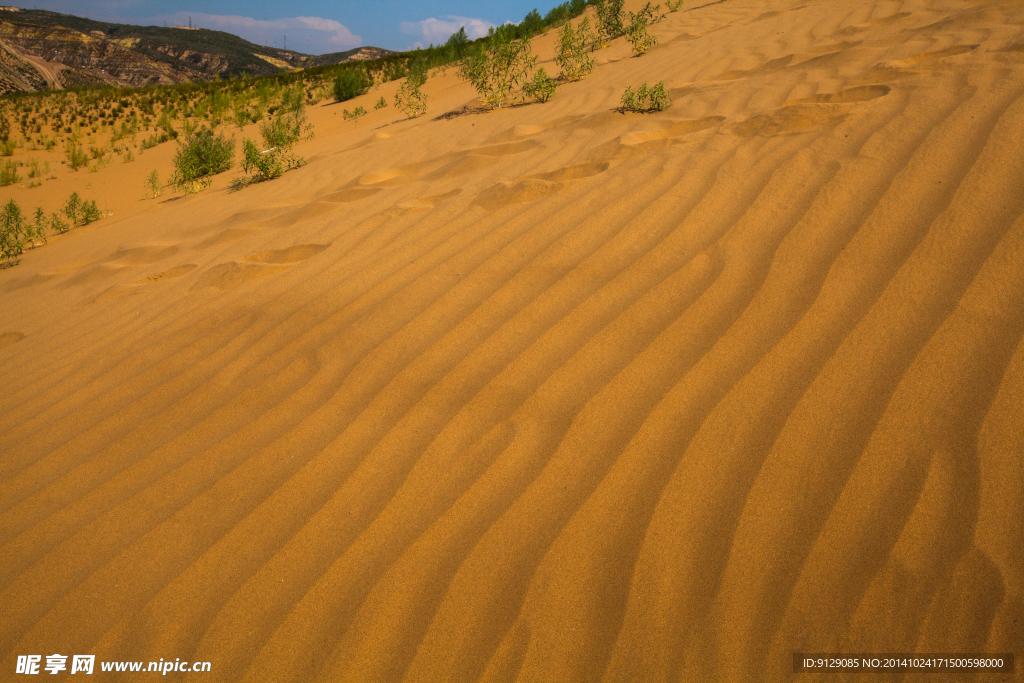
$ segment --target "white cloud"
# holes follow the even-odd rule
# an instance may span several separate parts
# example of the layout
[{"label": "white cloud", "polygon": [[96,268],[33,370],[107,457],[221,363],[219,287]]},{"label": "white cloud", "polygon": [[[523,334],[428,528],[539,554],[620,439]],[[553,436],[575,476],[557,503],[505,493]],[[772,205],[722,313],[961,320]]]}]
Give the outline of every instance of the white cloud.
[{"label": "white cloud", "polygon": [[464,26],[470,39],[476,39],[486,36],[489,29],[496,25],[485,20],[448,15],[447,21],[431,18],[417,22],[400,22],[400,32],[417,37],[417,41],[412,45],[416,47],[423,47],[429,44],[439,45],[444,43],[450,36]]},{"label": "white cloud", "polygon": [[341,51],[363,45],[362,37],[354,34],[341,23],[331,19],[302,16],[269,20],[259,20],[245,16],[179,12],[174,14],[146,18],[155,25],[178,25],[187,26],[191,16],[192,26],[223,31],[237,35],[255,44],[283,47],[287,35],[287,48],[312,55]]}]

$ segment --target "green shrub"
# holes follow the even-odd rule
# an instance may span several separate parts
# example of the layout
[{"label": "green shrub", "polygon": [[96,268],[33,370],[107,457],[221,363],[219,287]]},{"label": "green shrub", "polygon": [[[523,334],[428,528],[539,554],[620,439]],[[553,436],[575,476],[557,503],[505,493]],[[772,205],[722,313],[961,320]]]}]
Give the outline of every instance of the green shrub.
[{"label": "green shrub", "polygon": [[673,0],[666,0],[666,5],[670,13],[671,12],[676,12],[682,7],[684,0],[676,0],[674,3]]},{"label": "green shrub", "polygon": [[289,147],[300,140],[305,133],[307,139],[314,137],[312,124],[306,125],[305,102],[301,83],[294,88],[284,90],[282,94],[281,106],[274,111],[273,117],[260,126],[261,135],[267,147]]},{"label": "green shrub", "polygon": [[544,103],[554,94],[556,87],[556,80],[548,76],[542,66],[535,74],[533,79],[523,86],[523,91],[524,95],[533,97],[539,102]]},{"label": "green shrub", "polygon": [[247,109],[243,105],[235,108],[233,119],[236,126],[240,129],[249,123],[251,119],[250,115]]},{"label": "green shrub", "polygon": [[13,156],[17,146],[15,140],[4,140],[0,142],[0,156]]},{"label": "green shrub", "polygon": [[662,111],[671,105],[671,99],[664,86],[663,81],[649,87],[646,81],[635,91],[628,85],[621,99],[621,109],[623,113],[628,111],[641,113],[657,111]]},{"label": "green shrub", "polygon": [[42,240],[43,244],[48,241],[45,233],[46,223],[46,218],[45,213],[41,207],[37,207],[35,217],[34,225],[30,226],[29,237],[32,241],[34,247],[36,239]]},{"label": "green shrub", "polygon": [[69,228],[68,224],[65,223],[56,212],[51,213],[50,228],[53,232],[62,233],[66,232]]},{"label": "green shrub", "polygon": [[0,186],[5,186],[12,185],[20,181],[22,178],[17,172],[17,164],[12,160],[3,163],[0,167]]},{"label": "green shrub", "polygon": [[0,216],[0,261],[9,266],[15,264],[14,260],[23,253],[24,244],[23,240],[28,230],[28,225],[15,201],[11,199],[4,207]]},{"label": "green shrub", "polygon": [[[267,146],[275,147],[292,145],[301,139],[303,132],[303,125],[305,121],[305,112],[298,111],[289,113],[278,110],[275,115],[260,126],[260,134]],[[307,134],[311,132],[311,126],[305,126]]]},{"label": "green shrub", "polygon": [[65,148],[65,152],[68,164],[71,169],[76,171],[80,168],[88,163],[88,158],[81,145],[73,139],[67,142]]},{"label": "green shrub", "polygon": [[284,171],[284,165],[278,153],[278,148],[273,148],[261,152],[251,140],[243,139],[243,170],[250,175],[252,183],[279,177]]},{"label": "green shrub", "polygon": [[[94,200],[90,201],[83,201],[77,193],[72,193],[62,210],[64,214],[71,222],[71,227],[76,227],[83,226],[100,219],[102,215]],[[67,227],[64,227],[60,232],[66,231]]]},{"label": "green shrub", "polygon": [[490,108],[500,108],[505,102],[509,94],[514,87],[525,83],[537,58],[531,54],[530,40],[510,39],[506,33],[496,33],[488,47],[465,56],[460,64],[459,73],[463,78],[473,84],[484,103]]},{"label": "green shrub", "polygon": [[[382,82],[388,82],[398,80],[407,76],[408,72],[404,60],[393,60],[386,63],[381,71],[380,76]],[[461,28],[463,35],[465,35],[464,28]],[[451,37],[448,42],[451,42]]]},{"label": "green shrub", "polygon": [[598,25],[597,29],[599,39],[604,43],[625,34],[623,0],[596,0],[595,4],[596,8]]},{"label": "green shrub", "polygon": [[593,44],[596,39],[590,28],[589,19],[585,17],[575,30],[568,21],[559,32],[557,52],[555,60],[560,69],[560,77],[572,81],[579,80],[591,72],[595,63],[589,53]]},{"label": "green shrub", "polygon": [[175,170],[169,182],[174,188],[187,194],[198,192],[208,186],[212,181],[212,176],[227,170],[231,167],[234,153],[234,141],[204,126],[186,135],[184,142],[178,141],[179,148],[174,160]]},{"label": "green shrub", "polygon": [[157,171],[153,170],[145,180],[145,187],[153,199],[162,194],[162,185],[159,180]]},{"label": "green shrub", "polygon": [[343,118],[346,120],[352,120],[357,121],[359,117],[363,116],[367,113],[364,108],[360,106],[355,108],[355,110],[351,112],[347,109],[343,110]]},{"label": "green shrub", "polygon": [[154,132],[154,134],[143,140],[140,146],[142,151],[152,148],[170,140],[169,135],[165,132]]},{"label": "green shrub", "polygon": [[343,70],[337,77],[334,82],[333,91],[335,100],[341,102],[349,100],[366,93],[373,84],[373,81],[364,69],[357,67]]},{"label": "green shrub", "polygon": [[250,177],[244,180],[236,178],[232,183],[232,189],[240,189],[248,184],[272,179],[281,176],[285,171],[303,164],[303,159],[292,154],[288,147],[276,147],[261,151],[250,139],[243,139],[243,169]]},{"label": "green shrub", "polygon": [[635,56],[642,55],[657,43],[657,38],[647,33],[647,27],[657,20],[654,10],[649,3],[637,13],[630,12],[630,24],[626,29],[626,35],[632,47]]},{"label": "green shrub", "polygon": [[383,95],[376,103],[373,110],[378,110],[386,107],[387,103]]}]

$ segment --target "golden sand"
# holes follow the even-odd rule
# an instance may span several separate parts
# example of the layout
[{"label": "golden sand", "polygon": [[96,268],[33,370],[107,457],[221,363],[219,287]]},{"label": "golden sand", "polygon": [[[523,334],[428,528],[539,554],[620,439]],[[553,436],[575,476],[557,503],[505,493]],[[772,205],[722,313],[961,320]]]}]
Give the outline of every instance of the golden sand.
[{"label": "golden sand", "polygon": [[[3,188],[3,197],[52,210],[74,189],[114,214],[25,254],[20,265],[0,272],[0,680],[12,680],[18,654],[95,654],[98,660],[188,659],[212,662],[211,673],[167,676],[166,681],[579,681],[785,681],[799,652],[1024,652],[1024,24],[1021,1],[728,0],[671,14],[652,29],[660,44],[637,59],[622,38],[597,54],[599,66],[583,81],[562,86],[550,102],[481,113],[454,70],[427,81],[428,115],[408,122],[391,106],[352,123],[328,102],[310,110],[317,138],[296,148],[310,163],[268,183],[229,193],[232,170],[199,195],[143,199],[143,178],[155,167],[168,176],[173,144],[95,173],[66,174],[45,189]],[[624,86],[664,80],[675,101],[663,114],[615,112]],[[399,83],[389,83],[344,107],[392,99]],[[534,42],[550,73],[554,32]],[[1015,674],[976,680],[1024,680],[1020,661]]]}]

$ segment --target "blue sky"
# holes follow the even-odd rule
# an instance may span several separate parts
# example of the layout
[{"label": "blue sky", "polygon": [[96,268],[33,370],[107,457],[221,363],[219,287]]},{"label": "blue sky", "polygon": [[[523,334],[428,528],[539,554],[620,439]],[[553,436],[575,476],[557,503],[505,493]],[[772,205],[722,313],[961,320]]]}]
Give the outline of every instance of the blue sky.
[{"label": "blue sky", "polygon": [[399,50],[443,42],[463,24],[471,38],[484,35],[489,27],[509,21],[518,22],[534,7],[544,14],[561,0],[506,0],[499,2],[456,0],[379,0],[375,1],[257,0],[30,0],[10,3],[21,7],[44,9],[106,21],[147,25],[187,25],[190,14],[194,25],[233,33],[255,43],[282,46],[287,35],[287,48],[311,54],[322,54],[367,45]]}]

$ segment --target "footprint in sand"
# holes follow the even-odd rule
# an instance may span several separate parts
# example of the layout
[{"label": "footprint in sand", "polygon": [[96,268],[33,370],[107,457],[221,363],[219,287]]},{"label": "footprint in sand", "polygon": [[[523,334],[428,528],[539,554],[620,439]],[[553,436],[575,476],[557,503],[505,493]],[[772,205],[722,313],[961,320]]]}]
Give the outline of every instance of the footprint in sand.
[{"label": "footprint in sand", "polygon": [[327,248],[330,244],[305,244],[303,245],[298,245],[279,250],[272,250],[260,252],[245,257],[244,261],[272,264],[292,264],[301,262],[313,256]]},{"label": "footprint in sand", "polygon": [[729,132],[742,137],[770,137],[780,135],[795,134],[842,121],[847,115],[830,108],[825,108],[807,104],[787,106],[770,113],[759,115],[734,125]]},{"label": "footprint in sand", "polygon": [[758,67],[745,70],[728,70],[709,80],[714,81],[729,81],[754,76],[761,76],[775,73],[784,69],[793,61],[795,55],[790,54],[767,62]]},{"label": "footprint in sand", "polygon": [[890,86],[876,84],[848,88],[835,93],[821,93],[787,102],[786,105],[814,103],[815,104],[846,104],[873,100],[887,95],[891,90]]},{"label": "footprint in sand", "polygon": [[320,201],[339,203],[349,203],[358,201],[372,196],[382,191],[382,188],[349,188],[330,193],[326,195],[319,197]]},{"label": "footprint in sand", "polygon": [[130,266],[113,266],[102,264],[84,269],[63,281],[59,286],[65,288],[95,284],[106,280],[117,273],[129,267]]},{"label": "footprint in sand", "polygon": [[44,283],[58,276],[56,273],[38,273],[28,277],[18,278],[9,280],[2,288],[2,291],[9,292],[28,287]]},{"label": "footprint in sand", "polygon": [[486,209],[493,210],[509,205],[539,200],[558,191],[561,187],[560,183],[536,179],[500,183],[481,192],[474,203]]},{"label": "footprint in sand", "polygon": [[230,228],[220,232],[213,236],[195,245],[194,249],[200,250],[231,243],[237,241],[256,231],[248,229]]},{"label": "footprint in sand", "polygon": [[580,120],[584,116],[580,115],[570,115],[557,118],[542,124],[526,124],[516,125],[490,138],[489,142],[493,143],[506,142],[513,142],[525,137],[532,136],[544,131],[572,124]]},{"label": "footprint in sand", "polygon": [[485,146],[472,149],[466,151],[467,154],[495,157],[507,156],[520,153],[537,147],[540,143],[535,140],[523,140],[516,142]]},{"label": "footprint in sand", "polygon": [[455,196],[459,195],[462,190],[458,188],[447,193],[405,201],[398,204],[398,208],[409,210],[429,210]]},{"label": "footprint in sand", "polygon": [[712,116],[699,119],[681,121],[663,129],[648,131],[639,131],[625,134],[619,138],[619,143],[627,146],[636,145],[641,143],[678,137],[716,126],[726,119],[722,116]]},{"label": "footprint in sand", "polygon": [[77,286],[95,284],[106,280],[117,273],[135,266],[152,264],[168,258],[179,251],[179,246],[171,245],[167,246],[147,246],[127,248],[122,248],[91,266],[83,268],[60,284],[61,287],[67,288]]},{"label": "footprint in sand", "polygon": [[550,172],[527,175],[519,179],[520,181],[531,180],[541,180],[562,183],[572,180],[588,178],[604,172],[609,168],[609,162],[604,161],[602,162],[593,162],[567,167]]},{"label": "footprint in sand", "polygon": [[454,160],[435,171],[422,177],[423,181],[432,182],[445,178],[458,178],[478,174],[500,162],[500,157],[471,154],[458,156]]},{"label": "footprint in sand", "polygon": [[229,262],[216,265],[201,275],[191,289],[214,288],[224,290],[232,289],[247,282],[263,278],[290,270],[295,264],[304,261],[327,248],[330,244],[304,244],[277,250],[269,250],[249,255],[241,262]]},{"label": "footprint in sand", "polygon": [[19,341],[26,336],[20,332],[7,332],[0,335],[0,348],[3,348]]},{"label": "footprint in sand", "polygon": [[127,283],[114,285],[104,291],[96,297],[94,301],[103,301],[113,299],[122,299],[140,292],[144,286],[156,282],[178,278],[183,276],[197,268],[196,264],[189,263],[176,266],[168,270],[142,279]]},{"label": "footprint in sand", "polygon": [[880,64],[873,67],[864,72],[860,75],[851,79],[848,83],[855,84],[875,84],[894,81],[906,78],[920,75],[918,72],[899,68],[891,65]]},{"label": "footprint in sand", "polygon": [[[399,131],[381,131],[349,147],[346,151],[354,150],[378,142],[391,138],[399,134]],[[419,126],[413,126],[400,132],[407,132]]]},{"label": "footprint in sand", "polygon": [[491,210],[514,204],[536,201],[559,191],[573,181],[591,177],[604,172],[610,167],[608,161],[599,161],[568,167],[549,172],[529,175],[512,182],[499,183],[481,192],[474,203]]},{"label": "footprint in sand", "polygon": [[840,36],[845,36],[852,35],[871,28],[897,22],[912,15],[910,12],[901,12],[895,14],[859,24],[846,27],[836,31],[831,35]]},{"label": "footprint in sand", "polygon": [[976,44],[970,45],[959,45],[950,47],[942,50],[927,52],[912,56],[902,60],[905,64],[913,65],[928,61],[935,60],[967,53],[976,49],[980,45]]},{"label": "footprint in sand", "polygon": [[158,262],[171,256],[179,251],[179,247],[174,245],[167,245],[163,246],[145,246],[120,249],[102,262],[124,266],[133,265],[146,265]]},{"label": "footprint in sand", "polygon": [[605,162],[652,154],[668,146],[682,143],[679,139],[691,133],[720,126],[725,119],[721,116],[713,116],[700,119],[680,121],[660,129],[627,133],[591,149],[585,156],[593,162]]},{"label": "footprint in sand", "polygon": [[156,281],[172,279],[180,277],[194,270],[198,266],[195,264],[189,263],[180,265],[158,274],[146,278],[144,282],[156,282]]},{"label": "footprint in sand", "polygon": [[216,265],[201,275],[191,289],[192,291],[205,288],[213,288],[223,290],[229,290],[248,282],[266,277],[289,270],[292,266],[274,266],[229,262]]}]

